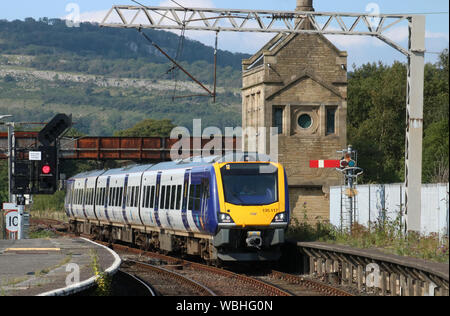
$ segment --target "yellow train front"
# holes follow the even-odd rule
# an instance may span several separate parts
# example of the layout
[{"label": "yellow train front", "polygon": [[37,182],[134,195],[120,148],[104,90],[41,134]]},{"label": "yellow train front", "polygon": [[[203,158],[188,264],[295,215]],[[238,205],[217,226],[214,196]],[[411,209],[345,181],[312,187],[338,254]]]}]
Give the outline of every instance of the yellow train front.
[{"label": "yellow train front", "polygon": [[275,261],[281,256],[280,246],[285,242],[285,231],[289,222],[289,201],[287,179],[284,169],[281,164],[270,162],[225,162],[213,164],[217,184],[216,209],[219,209],[216,233],[213,238],[213,245],[217,252],[217,257],[222,261]]}]

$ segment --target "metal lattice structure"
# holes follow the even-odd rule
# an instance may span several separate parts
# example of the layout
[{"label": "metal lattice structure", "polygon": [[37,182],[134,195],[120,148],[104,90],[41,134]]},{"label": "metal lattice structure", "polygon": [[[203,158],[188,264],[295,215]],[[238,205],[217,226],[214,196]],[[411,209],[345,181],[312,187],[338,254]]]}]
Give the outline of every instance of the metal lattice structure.
[{"label": "metal lattice structure", "polygon": [[[173,7],[139,6],[118,5],[111,8],[100,25],[104,27],[146,29],[184,30],[195,31],[285,33],[335,35],[354,35],[376,37],[406,56],[408,61],[407,96],[406,164],[405,168],[406,196],[406,205],[408,217],[408,229],[414,231],[420,231],[422,164],[423,110],[425,35],[425,16],[419,15],[389,14],[372,15],[370,14],[300,11],[244,10]],[[402,47],[401,42],[389,38],[388,33],[402,22],[408,22],[409,36],[408,47]]]}]

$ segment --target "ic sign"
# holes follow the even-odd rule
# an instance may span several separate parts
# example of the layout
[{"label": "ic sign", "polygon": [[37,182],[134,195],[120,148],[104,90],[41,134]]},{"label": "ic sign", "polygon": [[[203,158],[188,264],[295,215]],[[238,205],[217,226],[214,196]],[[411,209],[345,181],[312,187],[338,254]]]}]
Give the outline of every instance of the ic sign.
[{"label": "ic sign", "polygon": [[19,228],[19,214],[17,205],[16,205],[12,203],[4,203],[3,206],[3,210],[5,210],[6,211],[5,216],[5,223],[7,232],[11,233],[15,233],[18,232]]},{"label": "ic sign", "polygon": [[14,233],[18,232],[19,228],[19,222],[18,224],[19,218],[19,214],[17,210],[11,210],[6,213],[5,218],[6,224],[6,228],[7,232]]}]

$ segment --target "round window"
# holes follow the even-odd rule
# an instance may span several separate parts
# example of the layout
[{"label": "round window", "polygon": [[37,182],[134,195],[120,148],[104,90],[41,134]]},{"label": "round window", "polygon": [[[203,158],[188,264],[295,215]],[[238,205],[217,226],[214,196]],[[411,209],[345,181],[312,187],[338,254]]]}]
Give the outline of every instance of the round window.
[{"label": "round window", "polygon": [[301,128],[306,129],[310,128],[312,125],[312,120],[311,116],[307,114],[304,114],[300,116],[298,120],[298,123]]}]

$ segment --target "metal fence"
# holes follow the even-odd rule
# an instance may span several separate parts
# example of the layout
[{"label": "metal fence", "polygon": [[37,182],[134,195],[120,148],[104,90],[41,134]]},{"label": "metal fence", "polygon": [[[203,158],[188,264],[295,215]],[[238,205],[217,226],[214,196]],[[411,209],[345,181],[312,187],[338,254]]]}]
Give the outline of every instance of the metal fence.
[{"label": "metal fence", "polygon": [[[373,223],[385,220],[393,221],[398,220],[400,225],[405,222],[405,188],[403,184],[372,184],[370,185],[360,185],[356,186],[357,194],[354,198],[353,205],[353,222],[369,227],[369,223]],[[422,185],[422,196],[421,234],[428,235],[434,233],[444,236],[449,234],[449,183],[445,184],[426,184]],[[341,228],[347,228],[345,219],[348,212],[347,197],[345,187],[338,186],[330,188],[330,223]]]}]

